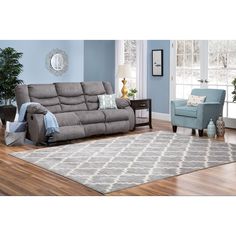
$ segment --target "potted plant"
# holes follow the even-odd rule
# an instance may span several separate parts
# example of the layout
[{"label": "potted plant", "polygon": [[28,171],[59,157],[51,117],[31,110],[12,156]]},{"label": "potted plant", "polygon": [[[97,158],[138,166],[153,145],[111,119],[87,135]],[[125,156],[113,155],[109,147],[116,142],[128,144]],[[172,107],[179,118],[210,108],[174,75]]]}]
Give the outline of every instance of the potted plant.
[{"label": "potted plant", "polygon": [[133,101],[134,100],[137,92],[138,92],[136,88],[132,89],[131,88],[128,94],[128,97],[132,97]]},{"label": "potted plant", "polygon": [[10,47],[6,47],[8,48],[2,49],[0,47],[0,100],[4,104],[0,106],[0,117],[2,121],[2,124],[5,125],[7,120],[8,121],[14,121],[15,116],[16,112],[16,108],[12,103],[15,99],[15,88],[18,84],[22,84],[23,82],[22,80],[18,79],[19,74],[21,73],[23,69],[23,65],[18,60],[22,57],[23,53],[18,52],[14,49]]},{"label": "potted plant", "polygon": [[232,83],[234,87],[234,91],[232,92],[233,96],[233,102],[236,102],[236,77],[232,82]]}]

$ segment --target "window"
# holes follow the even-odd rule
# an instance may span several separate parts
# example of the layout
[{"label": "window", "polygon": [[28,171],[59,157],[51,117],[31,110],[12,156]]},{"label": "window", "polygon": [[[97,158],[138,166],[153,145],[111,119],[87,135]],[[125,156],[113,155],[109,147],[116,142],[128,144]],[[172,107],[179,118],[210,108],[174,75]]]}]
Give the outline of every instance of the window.
[{"label": "window", "polygon": [[177,65],[176,66],[176,97],[179,98],[187,98],[191,91],[193,87],[199,87],[200,73],[200,48],[199,41],[193,40],[179,40],[181,41],[177,41],[176,54]]},{"label": "window", "polygon": [[232,94],[233,88],[232,81],[236,76],[236,41],[232,40],[208,40],[210,41],[202,40],[178,40],[176,43],[175,54],[176,52],[176,63],[175,90],[176,98],[187,98],[193,88],[198,87],[218,88],[226,90],[226,96],[223,114],[224,117],[236,119],[236,103],[232,103]]},{"label": "window", "polygon": [[233,87],[232,82],[236,75],[236,41],[224,40],[209,40],[208,43],[208,87],[213,88],[218,88],[226,90],[226,96],[224,110],[224,116],[231,118],[236,118],[236,104],[232,102],[232,95]]}]

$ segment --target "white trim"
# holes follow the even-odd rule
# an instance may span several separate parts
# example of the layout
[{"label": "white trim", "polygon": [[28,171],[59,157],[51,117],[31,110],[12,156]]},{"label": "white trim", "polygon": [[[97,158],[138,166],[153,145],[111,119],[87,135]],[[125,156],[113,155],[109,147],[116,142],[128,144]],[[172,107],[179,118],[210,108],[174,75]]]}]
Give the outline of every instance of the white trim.
[{"label": "white trim", "polygon": [[200,40],[200,71],[200,78],[204,80],[204,81],[204,82],[200,84],[200,88],[207,88],[208,86],[208,85],[205,81],[209,79],[208,78],[208,40]]},{"label": "white trim", "polygon": [[170,121],[171,119],[170,118],[170,114],[164,113],[152,112],[152,117],[153,119],[157,119],[166,121]]},{"label": "white trim", "polygon": [[236,119],[232,118],[228,118],[224,117],[223,119],[224,119],[226,129],[227,128],[231,128],[235,129],[236,125]]},{"label": "white trim", "polygon": [[[175,40],[171,40],[170,43],[170,78],[169,95],[169,99],[170,101],[176,99],[176,91],[175,87],[176,81],[176,42]],[[169,103],[169,113],[171,109],[171,103]]]}]

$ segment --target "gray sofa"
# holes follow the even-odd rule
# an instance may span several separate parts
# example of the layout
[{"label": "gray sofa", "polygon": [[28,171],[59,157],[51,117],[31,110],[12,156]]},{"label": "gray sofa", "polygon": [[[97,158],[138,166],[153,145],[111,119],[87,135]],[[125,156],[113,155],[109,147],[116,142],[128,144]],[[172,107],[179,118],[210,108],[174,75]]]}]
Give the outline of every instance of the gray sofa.
[{"label": "gray sofa", "polygon": [[94,135],[109,134],[127,132],[134,129],[135,121],[134,113],[128,100],[117,98],[116,102],[118,109],[99,110],[98,95],[103,94],[112,94],[113,90],[111,84],[108,82],[97,82],[65,83],[43,84],[20,85],[16,87],[16,101],[19,110],[23,103],[30,102],[36,102],[42,104],[39,106],[30,105],[27,109],[26,119],[28,123],[27,137],[36,144],[48,142],[48,137],[45,137],[45,130],[43,118],[44,114],[49,110],[56,116],[60,129],[60,133],[54,134],[49,140],[49,142],[55,142],[82,138]]}]

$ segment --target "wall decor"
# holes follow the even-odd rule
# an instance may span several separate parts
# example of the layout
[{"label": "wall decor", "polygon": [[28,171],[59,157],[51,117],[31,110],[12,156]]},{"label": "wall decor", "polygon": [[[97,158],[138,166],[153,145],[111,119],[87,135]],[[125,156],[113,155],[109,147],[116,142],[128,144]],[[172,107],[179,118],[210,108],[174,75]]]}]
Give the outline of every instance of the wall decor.
[{"label": "wall decor", "polygon": [[58,49],[52,49],[54,50],[50,51],[46,58],[46,66],[48,70],[52,73],[57,76],[59,76],[66,72],[68,68],[68,57],[66,53],[62,50]]},{"label": "wall decor", "polygon": [[152,76],[163,76],[163,49],[155,49],[153,50],[152,51]]}]

